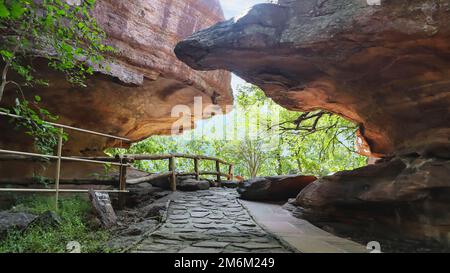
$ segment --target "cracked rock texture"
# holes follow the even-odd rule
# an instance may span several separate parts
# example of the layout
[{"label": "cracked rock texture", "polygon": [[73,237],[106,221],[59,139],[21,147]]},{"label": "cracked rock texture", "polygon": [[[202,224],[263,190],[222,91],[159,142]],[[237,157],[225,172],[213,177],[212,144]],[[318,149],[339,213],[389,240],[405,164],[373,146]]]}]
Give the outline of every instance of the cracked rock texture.
[{"label": "cracked rock texture", "polygon": [[366,0],[280,0],[278,4],[259,4],[242,17],[223,22],[194,34],[177,45],[175,52],[179,58],[195,69],[203,70],[226,69],[259,86],[278,103],[292,110],[307,111],[322,109],[338,114],[360,125],[360,135],[364,144],[360,153],[375,156],[414,151],[422,153],[433,152],[440,149],[449,149],[450,99],[450,5],[448,1],[427,0],[417,1],[382,1],[382,6],[369,6]]},{"label": "cracked rock texture", "polygon": [[244,16],[219,23],[212,27],[198,32],[179,43],[175,50],[178,57],[193,68],[200,70],[226,69],[261,87],[269,97],[288,109],[300,111],[328,110],[360,125],[358,146],[361,154],[386,158],[383,162],[352,171],[344,172],[317,180],[301,191],[297,198],[301,217],[305,217],[317,224],[331,222],[336,230],[343,230],[350,235],[359,230],[373,235],[377,230],[387,236],[431,240],[450,245],[449,212],[450,105],[450,1],[434,0],[409,1],[405,0],[385,1],[379,6],[369,6],[366,0],[281,0],[276,4],[257,4]]},{"label": "cracked rock texture", "polygon": [[339,233],[349,236],[355,236],[393,240],[410,240],[419,239],[424,242],[443,243],[447,246],[447,251],[450,244],[450,215],[449,211],[450,197],[450,161],[446,159],[426,158],[415,155],[404,157],[396,157],[380,161],[373,165],[350,171],[339,172],[334,175],[321,178],[304,189],[296,198],[296,202],[299,207],[297,212],[301,218],[305,218],[320,226],[329,226]]},{"label": "cracked rock texture", "polygon": [[[173,123],[179,117],[171,118],[172,107],[179,104],[187,105],[192,109],[195,95],[202,97],[204,107],[211,103],[217,104],[224,108],[233,101],[230,84],[230,74],[225,71],[202,72],[193,70],[178,60],[173,52],[176,43],[194,32],[212,25],[224,19],[219,0],[137,0],[131,1],[109,0],[97,0],[94,15],[98,23],[105,31],[108,37],[107,42],[118,50],[117,56],[113,56],[110,71],[98,72],[87,80],[87,88],[76,87],[67,83],[64,76],[48,69],[45,60],[36,59],[33,63],[39,75],[50,82],[50,87],[37,90],[25,90],[26,95],[31,98],[35,94],[42,96],[42,105],[60,117],[60,123],[129,138],[134,142],[155,134],[166,134],[170,132]],[[71,132],[71,139],[64,147],[64,154],[83,155],[101,154],[105,147],[122,145],[103,138],[77,134]],[[26,147],[31,147],[31,141],[20,134],[9,132],[0,136],[0,146],[22,150]],[[16,94],[14,90],[6,90],[7,97],[1,106],[11,105]],[[3,120],[0,124],[0,131],[5,132],[10,128]]]},{"label": "cracked rock texture", "polygon": [[237,192],[240,194],[240,198],[247,200],[260,201],[284,201],[297,196],[299,192],[317,179],[315,176],[293,175],[288,175],[284,176],[260,177],[243,181],[244,182],[238,184]]}]

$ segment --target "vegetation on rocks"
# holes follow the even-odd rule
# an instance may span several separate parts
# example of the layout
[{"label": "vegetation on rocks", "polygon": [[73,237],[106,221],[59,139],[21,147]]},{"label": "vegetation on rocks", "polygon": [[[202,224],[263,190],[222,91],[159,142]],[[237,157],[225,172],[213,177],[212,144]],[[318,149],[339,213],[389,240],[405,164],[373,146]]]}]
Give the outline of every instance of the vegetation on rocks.
[{"label": "vegetation on rocks", "polygon": [[[0,242],[0,253],[60,253],[67,252],[66,245],[72,241],[80,242],[82,253],[93,252],[107,252],[110,250],[104,245],[110,236],[108,232],[103,230],[97,229],[91,222],[89,216],[91,209],[89,201],[78,196],[59,199],[60,202],[58,214],[61,218],[61,225],[52,227],[32,226],[23,231],[17,230],[10,231],[4,240]],[[19,201],[16,206],[12,208],[13,211],[40,214],[54,209],[54,197],[33,196]]]},{"label": "vegetation on rocks", "polygon": [[85,86],[86,77],[93,74],[95,69],[108,69],[105,59],[106,54],[113,52],[113,48],[104,44],[105,34],[98,26],[95,19],[90,13],[94,6],[96,0],[83,0],[76,4],[70,4],[65,1],[55,0],[32,1],[28,0],[0,0],[0,66],[1,72],[0,87],[0,103],[5,92],[10,90],[16,92],[15,102],[11,109],[0,108],[2,112],[10,112],[25,117],[21,120],[13,119],[17,126],[24,129],[35,141],[35,147],[39,152],[50,155],[57,144],[59,131],[52,126],[44,124],[43,120],[54,121],[58,118],[52,115],[40,105],[41,98],[36,96],[32,99],[25,96],[24,88],[41,87],[49,86],[49,82],[40,77],[33,63],[38,59],[44,58],[48,63],[49,68],[64,74],[68,82],[78,86]]}]

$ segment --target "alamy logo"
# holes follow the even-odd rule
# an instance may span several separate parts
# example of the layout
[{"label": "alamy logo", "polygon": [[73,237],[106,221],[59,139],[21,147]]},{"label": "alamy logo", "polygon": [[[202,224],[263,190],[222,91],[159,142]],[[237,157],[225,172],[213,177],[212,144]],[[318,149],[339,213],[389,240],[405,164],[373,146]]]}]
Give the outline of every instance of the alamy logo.
[{"label": "alamy logo", "polygon": [[381,5],[381,0],[367,0],[367,4],[371,6],[377,6]]}]

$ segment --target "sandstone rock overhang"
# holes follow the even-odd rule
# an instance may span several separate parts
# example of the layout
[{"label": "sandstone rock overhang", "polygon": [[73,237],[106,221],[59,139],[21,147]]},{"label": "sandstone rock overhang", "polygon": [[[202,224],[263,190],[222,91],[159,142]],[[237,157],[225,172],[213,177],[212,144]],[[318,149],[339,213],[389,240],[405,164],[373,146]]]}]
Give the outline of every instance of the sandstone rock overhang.
[{"label": "sandstone rock overhang", "polygon": [[[224,71],[201,72],[193,70],[176,58],[173,49],[178,41],[201,29],[208,27],[225,19],[218,0],[168,0],[134,1],[96,0],[94,15],[99,25],[107,34],[107,43],[116,48],[119,53],[111,57],[110,71],[99,71],[87,81],[87,89],[68,84],[64,76],[48,69],[45,60],[34,60],[34,65],[40,77],[49,81],[50,87],[24,90],[27,97],[32,98],[35,93],[42,97],[42,106],[60,117],[59,123],[124,137],[137,141],[156,134],[170,134],[173,123],[178,117],[171,117],[171,108],[179,104],[189,106],[193,114],[194,97],[202,97],[203,107],[213,103],[225,110],[225,106],[233,103],[230,72]],[[109,141],[103,138],[71,133],[69,142],[64,145],[64,153],[68,155],[90,155],[102,153],[105,147],[121,146],[121,143]],[[23,150],[30,147],[31,140],[21,134],[13,133],[6,120],[2,119],[0,123],[0,144],[3,148]],[[6,96],[1,106],[7,106],[12,104],[17,92],[12,90],[6,90]]]},{"label": "sandstone rock overhang", "polygon": [[311,111],[322,109],[335,113],[360,125],[360,134],[371,149],[366,154],[381,156],[396,153],[414,153],[450,156],[450,46],[450,5],[448,1],[423,0],[419,1],[382,1],[381,6],[370,6],[366,0],[280,0],[278,4],[257,4],[245,16],[219,23],[212,27],[196,33],[178,44],[175,50],[176,56],[194,69],[203,70],[225,69],[235,73],[244,79],[261,87],[269,97],[288,109],[302,111]]}]

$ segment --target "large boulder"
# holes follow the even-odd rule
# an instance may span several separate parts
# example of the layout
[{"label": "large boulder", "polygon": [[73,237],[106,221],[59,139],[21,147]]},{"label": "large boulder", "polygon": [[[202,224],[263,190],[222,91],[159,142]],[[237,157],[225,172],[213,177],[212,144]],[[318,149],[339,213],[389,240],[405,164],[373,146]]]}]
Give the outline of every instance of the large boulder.
[{"label": "large boulder", "polygon": [[[210,182],[206,180],[198,180],[193,176],[177,176],[176,180],[177,190],[183,191],[187,191],[206,190],[210,188]],[[163,178],[159,178],[151,181],[150,182],[152,185],[163,189],[170,190],[170,180],[167,176]]]},{"label": "large boulder", "polygon": [[55,212],[53,211],[46,211],[37,217],[29,224],[27,228],[38,227],[42,229],[44,229],[57,228],[61,226],[63,222],[62,218]]},{"label": "large boulder", "polygon": [[259,177],[258,178],[250,179],[240,183],[237,190],[240,195],[240,198],[248,200],[279,201],[285,201],[297,195],[304,188],[317,179],[316,177],[312,176],[292,175],[287,176]]},{"label": "large boulder", "polygon": [[240,187],[238,186],[242,183],[239,181],[231,180],[227,180],[225,181],[221,181],[220,186],[227,188],[235,188]]},{"label": "large boulder", "polygon": [[297,213],[300,217],[305,218],[320,226],[330,226],[339,233],[349,235],[364,234],[365,238],[421,240],[425,242],[439,242],[450,247],[450,160],[446,159],[427,158],[414,155],[406,157],[397,157],[380,161],[374,164],[351,171],[338,172],[334,175],[321,178],[304,189],[296,198],[296,202],[299,207]]},{"label": "large boulder", "polygon": [[[154,186],[150,183],[141,183],[141,184],[129,186],[127,188],[129,192],[126,195],[126,206],[130,208],[138,207],[152,202],[169,194],[169,188],[163,187]],[[163,185],[169,185],[168,184]]]},{"label": "large boulder", "polygon": [[[131,1],[97,0],[93,15],[108,37],[106,43],[116,48],[119,53],[111,57],[108,71],[98,71],[87,80],[87,88],[77,87],[67,82],[64,76],[48,68],[45,60],[37,59],[33,61],[39,78],[48,79],[49,87],[24,88],[25,95],[31,99],[35,93],[42,97],[42,106],[60,117],[59,122],[68,125],[124,137],[137,141],[155,134],[167,134],[171,132],[172,125],[179,117],[172,117],[172,108],[177,105],[187,105],[193,113],[194,97],[201,97],[203,102],[202,110],[210,104],[216,104],[225,109],[233,100],[230,84],[230,73],[223,71],[202,72],[193,70],[176,58],[173,49],[178,41],[199,30],[210,26],[224,19],[219,0],[137,0]],[[86,155],[101,154],[106,147],[127,145],[101,137],[70,132],[70,139],[64,146],[64,154],[69,155]],[[15,132],[3,117],[0,123],[0,131],[5,132],[0,135],[0,147],[23,150],[32,148],[31,139],[22,133]],[[17,93],[13,90],[7,89],[1,106],[10,106]],[[192,119],[202,118],[197,115]]]},{"label": "large boulder", "polygon": [[181,191],[191,191],[204,190],[208,190],[210,187],[210,182],[206,180],[197,180],[194,178],[189,177],[185,178],[181,177],[177,177],[177,189]]},{"label": "large boulder", "polygon": [[2,239],[6,236],[9,231],[21,231],[26,229],[33,220],[34,220],[38,217],[36,215],[27,213],[19,212],[15,212],[1,211],[0,214],[0,239]]},{"label": "large boulder", "polygon": [[304,216],[319,222],[343,223],[347,229],[353,224],[354,230],[368,230],[354,225],[358,222],[365,226],[369,223],[386,235],[400,234],[415,238],[432,238],[441,242],[448,242],[449,204],[450,108],[450,3],[446,1],[423,0],[419,1],[381,1],[381,5],[371,5],[366,0],[279,0],[277,4],[261,4],[254,7],[242,17],[223,22],[194,34],[177,45],[175,52],[179,58],[195,69],[203,70],[226,69],[261,87],[269,97],[290,110],[311,111],[322,109],[339,115],[359,125],[358,146],[361,154],[379,157],[398,156],[390,161],[321,179],[308,186],[296,199],[304,209]]},{"label": "large boulder", "polygon": [[178,44],[175,51],[179,58],[195,69],[204,70],[225,69],[235,73],[244,79],[261,87],[267,95],[288,109],[302,111],[326,110],[337,114],[360,125],[360,153],[381,156],[392,153],[406,153],[412,151],[422,153],[443,153],[449,155],[450,143],[450,95],[450,23],[450,5],[448,1],[423,0],[419,1],[400,0],[394,1],[382,1],[382,5],[370,5],[364,0],[281,0],[276,4],[264,4],[256,5],[242,17],[219,23],[212,27],[198,32]]}]

